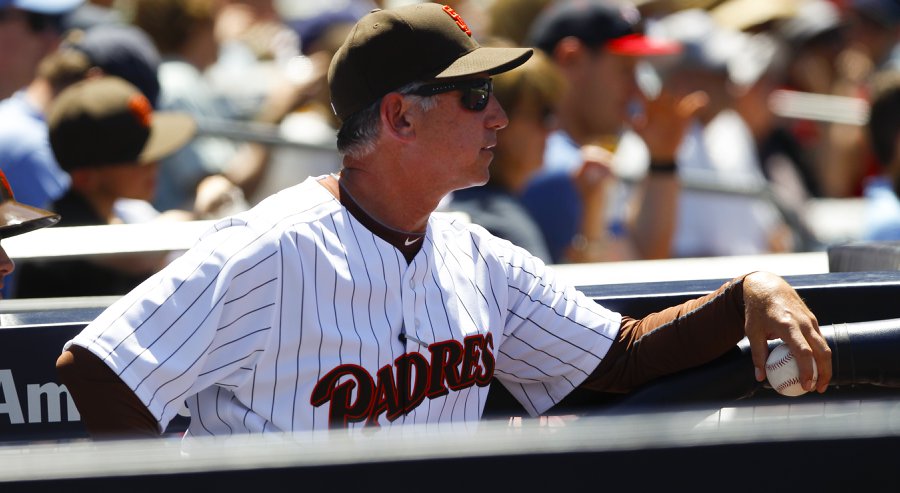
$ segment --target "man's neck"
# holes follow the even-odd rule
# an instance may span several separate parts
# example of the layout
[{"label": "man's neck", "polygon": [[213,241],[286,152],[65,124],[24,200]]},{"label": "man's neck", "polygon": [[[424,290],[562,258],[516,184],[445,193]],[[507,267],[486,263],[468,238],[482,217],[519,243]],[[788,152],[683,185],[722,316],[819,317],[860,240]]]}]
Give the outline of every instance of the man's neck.
[{"label": "man's neck", "polygon": [[425,232],[410,232],[395,229],[383,223],[373,216],[355,200],[354,196],[345,189],[341,180],[335,176],[329,176],[319,181],[331,194],[335,196],[354,218],[367,229],[386,242],[392,245],[402,253],[408,262],[412,261],[423,245]]},{"label": "man's neck", "polygon": [[84,199],[91,207],[97,217],[103,220],[109,225],[120,221],[114,214],[114,206],[117,198],[105,194],[89,193],[83,191],[73,186],[73,191],[81,195]]},{"label": "man's neck", "polygon": [[353,197],[355,202],[370,215],[379,222],[394,230],[413,233],[420,233],[425,231],[428,219],[440,200],[433,201],[423,197],[419,192],[426,188],[420,184],[406,186],[398,176],[393,176],[389,173],[373,173],[363,169],[345,167],[340,176],[341,186]]}]

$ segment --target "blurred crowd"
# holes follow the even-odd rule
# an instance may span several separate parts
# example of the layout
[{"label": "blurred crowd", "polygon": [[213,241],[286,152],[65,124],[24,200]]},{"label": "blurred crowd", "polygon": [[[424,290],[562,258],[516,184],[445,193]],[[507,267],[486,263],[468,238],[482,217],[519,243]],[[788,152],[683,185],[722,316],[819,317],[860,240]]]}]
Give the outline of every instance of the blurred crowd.
[{"label": "blurred crowd", "polygon": [[[805,211],[815,199],[857,199],[866,201],[859,239],[900,240],[900,0],[447,0],[483,46],[535,46],[535,55],[525,65],[494,78],[493,92],[507,113],[509,125],[499,134],[488,184],[448,195],[442,209],[458,212],[550,263],[758,254],[817,250],[824,247]],[[59,227],[221,218],[243,210],[310,175],[340,172],[341,158],[333,146],[340,122],[331,111],[326,78],[331,57],[357,19],[372,9],[413,2],[354,0],[0,0],[0,165],[20,202],[60,213]],[[122,294],[162,266],[167,258],[139,262],[74,260],[64,264],[25,264],[6,285],[5,297],[26,297]],[[287,146],[215,131],[229,121],[274,132]],[[139,137],[153,126],[166,129],[153,132],[153,148]]]}]

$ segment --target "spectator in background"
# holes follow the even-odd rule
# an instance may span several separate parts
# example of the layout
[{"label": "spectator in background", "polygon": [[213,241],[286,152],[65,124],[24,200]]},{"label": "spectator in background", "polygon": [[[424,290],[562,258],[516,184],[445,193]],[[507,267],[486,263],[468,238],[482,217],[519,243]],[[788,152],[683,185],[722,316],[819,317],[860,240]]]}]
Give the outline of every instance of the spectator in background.
[{"label": "spectator in background", "polygon": [[[759,33],[749,37],[729,63],[729,90],[734,93],[733,121],[719,129],[719,134],[709,136],[710,142],[721,141],[725,135],[739,135],[745,145],[729,148],[720,144],[717,156],[725,165],[738,166],[760,176],[764,187],[758,200],[769,203],[770,217],[766,230],[766,249],[759,253],[774,253],[798,250],[814,250],[820,247],[809,231],[804,220],[806,205],[812,194],[803,177],[803,172],[811,167],[798,142],[790,132],[786,124],[772,110],[771,100],[774,92],[784,84],[787,48],[769,33]],[[732,116],[730,111],[724,111],[720,118]]]},{"label": "spectator in background", "polygon": [[81,4],[84,0],[0,0],[0,100],[8,98],[31,82],[35,76],[38,65],[43,58],[54,51],[60,43],[63,32],[64,15],[70,12]]},{"label": "spectator in background", "polygon": [[[237,118],[252,119],[277,81],[290,76],[289,72],[300,51],[300,41],[296,32],[282,19],[272,0],[220,0],[214,22],[214,35],[218,49],[217,60],[206,69],[204,74],[218,95],[227,99]],[[237,79],[241,80],[240,84],[233,83]]]},{"label": "spectator in background", "polygon": [[[205,73],[218,60],[219,48],[215,32],[218,3],[214,0],[136,0],[134,12],[134,23],[150,35],[163,57],[159,72],[161,87],[160,108],[188,112],[199,121],[241,119],[240,111],[210,85]],[[237,146],[225,139],[203,136],[162,162],[159,187],[154,204],[161,210],[176,208],[189,208],[194,201],[199,187],[206,185],[210,177],[230,193],[222,193],[221,197],[232,197],[231,213],[247,207],[246,197],[252,195],[266,171],[270,155],[268,146],[250,142]],[[253,121],[276,124],[297,105],[298,98],[302,98],[305,88],[283,81],[272,86]]]},{"label": "spectator in background", "polygon": [[158,75],[161,58],[153,42],[143,30],[131,25],[109,23],[111,24],[99,24],[82,31],[76,31],[67,36],[64,46],[84,53],[88,58],[94,74],[114,75],[123,78],[138,87],[155,109],[158,105],[160,86]]},{"label": "spectator in background", "polygon": [[493,36],[510,40],[516,45],[523,46],[528,43],[528,33],[535,19],[547,6],[551,4],[553,0],[494,0],[488,8],[489,23],[489,31]]},{"label": "spectator in background", "polygon": [[47,137],[47,128],[44,115],[53,99],[65,87],[88,76],[106,74],[120,76],[138,86],[152,102],[158,98],[159,88],[156,72],[159,62],[159,56],[149,38],[137,28],[123,25],[100,25],[85,31],[71,31],[58,50],[47,56],[40,65],[35,78],[22,91],[0,103],[0,167],[5,171],[12,186],[19,191],[18,200],[30,205],[46,208],[69,188],[69,176],[61,170],[52,154]]},{"label": "spectator in background", "polygon": [[[650,62],[661,76],[661,85],[678,97],[701,91],[707,101],[705,107],[697,112],[678,149],[676,157],[678,172],[683,185],[695,184],[710,185],[721,190],[711,192],[686,185],[679,198],[677,224],[671,255],[678,257],[693,257],[759,254],[785,250],[784,226],[778,210],[767,196],[768,184],[762,170],[757,142],[767,137],[773,123],[766,101],[773,80],[763,74],[772,66],[773,44],[757,45],[749,35],[721,27],[705,10],[687,9],[662,17],[649,31],[652,36],[679,42],[684,47],[678,59]],[[623,138],[617,156],[630,167],[645,171],[650,163],[648,153],[637,148],[641,140]],[[744,191],[755,191],[762,196],[746,196]],[[742,72],[738,74],[729,69],[736,67]]]},{"label": "spectator in background", "polygon": [[[30,206],[16,201],[12,190],[4,174],[0,170],[0,240],[32,231],[41,228],[53,225],[59,221],[60,216],[52,212]],[[0,290],[5,289],[5,280],[15,271],[15,264],[6,252],[0,245]]]},{"label": "spectator in background", "polygon": [[[510,123],[498,135],[487,184],[455,191],[447,209],[467,213],[472,222],[481,225],[494,235],[508,240],[548,263],[552,260],[543,233],[519,200],[519,196],[530,179],[541,166],[546,140],[550,132],[555,129],[555,116],[556,106],[564,90],[564,81],[554,65],[541,52],[536,52],[526,63],[493,78],[493,93],[507,114]],[[485,42],[485,46],[498,46],[503,44]]]},{"label": "spectator in background", "polygon": [[866,129],[868,138],[881,167],[881,173],[867,181],[864,194],[866,201],[863,232],[863,239],[873,241],[900,240],[900,176],[900,68],[879,73],[875,78],[872,87],[872,101],[869,121]]},{"label": "spectator in background", "polygon": [[[39,74],[39,67],[43,59],[56,51],[61,39],[63,15],[80,5],[81,0],[36,1],[21,1],[1,0],[0,5],[0,101],[0,170],[4,171],[24,203],[37,207],[47,207],[51,200],[61,195],[68,185],[68,178],[53,161],[46,143],[46,129],[43,119],[44,104],[53,92],[52,86],[63,82],[69,75],[62,73],[75,62],[49,62]],[[37,77],[43,80],[40,84],[26,89]]]},{"label": "spectator in background", "polygon": [[[847,45],[846,27],[837,5],[831,0],[804,0],[797,9],[796,14],[779,22],[773,32],[783,43],[789,57],[783,86],[786,90],[825,95],[831,95],[838,75],[837,61]],[[826,162],[825,150],[822,145],[827,128],[826,122],[812,119],[795,119],[786,123],[804,156],[802,166],[798,170],[805,187],[811,197],[824,197],[823,185],[824,175],[829,171],[818,164]]]},{"label": "spectator in background", "polygon": [[[99,25],[84,31],[71,31],[59,49],[45,58],[39,67],[37,77],[24,89],[11,98],[0,103],[0,167],[7,170],[10,181],[20,192],[19,198],[23,203],[48,208],[69,189],[70,176],[60,168],[51,150],[45,116],[47,109],[57,95],[68,86],[85,78],[106,74],[120,76],[133,83],[152,99],[160,92],[156,74],[158,56],[152,43],[138,28],[122,25]],[[17,273],[8,278],[4,289],[7,297],[14,291]],[[197,205],[197,210],[204,211],[215,203],[212,197]]]},{"label": "spectator in background", "polygon": [[370,10],[371,6],[363,10],[359,2],[350,3],[342,7],[328,8],[309,15],[291,20],[290,25],[298,34],[300,39],[301,55],[291,62],[287,70],[294,83],[303,84],[307,88],[307,97],[279,123],[279,132],[288,141],[310,144],[309,147],[292,146],[275,149],[265,178],[251,200],[252,204],[284,188],[285,184],[299,182],[307,177],[337,172],[341,165],[341,158],[335,147],[335,135],[340,124],[331,107],[330,92],[327,86],[327,70],[333,56],[357,20]]},{"label": "spectator in background", "polygon": [[121,4],[117,6],[117,0],[87,0],[67,16],[66,21],[66,28],[69,30],[87,30],[100,25],[125,24],[125,17],[122,11]]},{"label": "spectator in background", "polygon": [[[165,219],[147,202],[154,196],[158,161],[185,145],[194,135],[197,126],[189,115],[170,112],[154,112],[148,100],[136,87],[120,78],[110,76],[84,80],[63,90],[53,104],[48,115],[49,137],[54,154],[61,167],[72,176],[72,185],[65,195],[53,203],[53,210],[63,216],[62,226],[79,226],[142,222]],[[22,269],[16,295],[23,298],[32,297],[81,296],[124,294],[162,266],[161,259],[146,261],[115,257],[101,262],[81,259],[25,264]]]},{"label": "spectator in background", "polygon": [[35,79],[12,97],[0,102],[0,166],[13,186],[19,191],[20,202],[36,207],[47,208],[52,201],[60,197],[69,188],[70,178],[57,164],[47,140],[46,109],[57,93],[70,84],[83,78],[89,68],[89,60],[83,53],[70,50],[53,52],[40,63]]},{"label": "spectator in background", "polygon": [[[568,85],[559,107],[560,129],[549,137],[543,168],[524,191],[523,201],[544,232],[554,263],[573,260],[592,261],[634,258],[663,258],[669,255],[679,188],[674,161],[675,151],[690,118],[702,102],[698,98],[676,101],[665,94],[645,106],[645,113],[631,122],[650,149],[652,160],[651,171],[630,198],[619,195],[609,198],[614,207],[609,213],[588,204],[603,176],[583,172],[583,145],[601,145],[611,151],[631,116],[629,111],[639,99],[634,72],[639,56],[673,54],[679,47],[671,43],[657,43],[637,33],[638,10],[615,7],[600,1],[563,1],[555,3],[540,13],[531,30],[530,41],[551,57],[564,75]],[[597,236],[586,237],[577,233],[580,229],[598,231]],[[625,211],[628,201],[634,208]]]},{"label": "spectator in background", "polygon": [[[900,37],[900,2],[893,0],[848,0],[844,8],[847,24],[848,47],[838,56],[838,76],[832,89],[832,94],[870,100],[868,85],[877,73],[887,69],[900,60],[900,52],[897,48]],[[827,130],[821,164],[823,171],[823,193],[830,197],[851,197],[860,195],[866,178],[879,174],[878,160],[868,146],[864,125],[841,123],[832,123]]]}]

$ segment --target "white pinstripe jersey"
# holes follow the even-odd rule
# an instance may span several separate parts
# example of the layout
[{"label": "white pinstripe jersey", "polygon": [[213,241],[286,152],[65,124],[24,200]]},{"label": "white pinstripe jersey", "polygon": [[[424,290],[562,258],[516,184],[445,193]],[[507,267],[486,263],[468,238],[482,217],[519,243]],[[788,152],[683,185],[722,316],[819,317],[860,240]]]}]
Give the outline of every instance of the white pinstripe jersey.
[{"label": "white pinstripe jersey", "polygon": [[562,287],[539,259],[476,226],[436,213],[430,219],[422,248],[409,265],[396,248],[364,228],[314,177],[270,197],[251,210],[220,222],[194,248],[112,305],[70,342],[87,348],[109,365],[148,407],[163,429],[186,400],[192,416],[188,436],[274,431],[298,432],[342,426],[358,429],[369,423],[387,427],[400,423],[472,426],[481,417],[492,376],[502,381],[531,414],[544,412],[575,388],[601,361],[617,332],[621,318],[570,287]]}]

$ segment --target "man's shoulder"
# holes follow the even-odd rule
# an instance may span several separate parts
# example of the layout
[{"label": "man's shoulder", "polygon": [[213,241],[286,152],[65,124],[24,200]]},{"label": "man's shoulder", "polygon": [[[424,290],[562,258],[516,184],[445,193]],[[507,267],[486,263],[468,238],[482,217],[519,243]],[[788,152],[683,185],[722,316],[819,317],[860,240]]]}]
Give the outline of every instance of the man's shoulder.
[{"label": "man's shoulder", "polygon": [[300,225],[316,222],[340,209],[340,205],[336,198],[318,183],[318,177],[311,177],[301,183],[282,190],[268,197],[247,211],[219,220],[207,234],[228,230],[232,234],[238,228],[244,230],[249,234],[265,233],[278,235],[295,229]]},{"label": "man's shoulder", "polygon": [[32,108],[23,98],[14,96],[0,101],[0,142],[7,144],[21,144],[23,140],[30,143],[35,142],[45,142],[47,131],[46,124],[36,109]]},{"label": "man's shoulder", "polygon": [[432,213],[429,225],[433,236],[443,238],[444,243],[465,244],[477,244],[481,246],[494,244],[498,240],[505,241],[493,234],[484,226],[473,221],[471,216],[467,213],[462,211],[442,211]]}]

